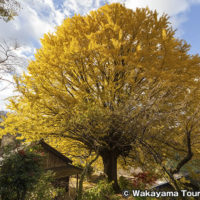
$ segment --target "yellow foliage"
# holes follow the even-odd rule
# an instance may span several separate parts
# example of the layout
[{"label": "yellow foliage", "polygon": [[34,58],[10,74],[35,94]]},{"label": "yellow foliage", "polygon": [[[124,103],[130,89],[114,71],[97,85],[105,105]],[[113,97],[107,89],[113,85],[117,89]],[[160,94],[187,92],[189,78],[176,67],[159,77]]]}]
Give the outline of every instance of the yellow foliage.
[{"label": "yellow foliage", "polygon": [[[58,27],[55,33],[48,33],[41,39],[42,47],[36,52],[35,57],[29,64],[27,73],[16,79],[16,88],[19,95],[11,98],[8,107],[11,111],[2,125],[6,128],[0,132],[1,136],[7,132],[14,134],[19,132],[29,141],[44,138],[61,151],[69,155],[75,155],[89,154],[89,150],[105,149],[126,154],[131,146],[135,144],[135,138],[144,137],[151,145],[156,141],[151,138],[157,139],[154,149],[159,149],[161,154],[166,152],[166,147],[161,141],[174,142],[185,147],[183,143],[185,136],[184,132],[187,118],[195,113],[194,108],[198,108],[200,81],[193,81],[200,77],[200,57],[188,55],[189,45],[185,42],[175,38],[175,32],[170,26],[166,15],[159,17],[156,11],[151,11],[147,9],[137,9],[133,11],[118,3],[102,6],[101,8],[84,16],[76,15],[71,18],[65,19],[62,25]],[[142,162],[146,159],[144,151],[139,152]],[[187,115],[181,115],[181,113],[186,111]],[[189,88],[191,93],[185,93]]]},{"label": "yellow foliage", "polygon": [[180,182],[185,184],[186,183],[190,183],[190,180],[188,180],[184,177],[183,176],[180,180]]},{"label": "yellow foliage", "polygon": [[162,38],[165,40],[167,36],[166,30],[164,29],[162,29]]}]

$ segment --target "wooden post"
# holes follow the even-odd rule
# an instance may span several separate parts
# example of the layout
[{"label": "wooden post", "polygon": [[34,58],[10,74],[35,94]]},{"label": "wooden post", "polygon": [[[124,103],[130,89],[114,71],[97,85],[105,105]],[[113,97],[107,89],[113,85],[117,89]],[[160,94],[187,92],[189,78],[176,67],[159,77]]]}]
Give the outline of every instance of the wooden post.
[{"label": "wooden post", "polygon": [[77,173],[77,178],[76,187],[76,191],[78,191],[78,178],[79,178]]}]

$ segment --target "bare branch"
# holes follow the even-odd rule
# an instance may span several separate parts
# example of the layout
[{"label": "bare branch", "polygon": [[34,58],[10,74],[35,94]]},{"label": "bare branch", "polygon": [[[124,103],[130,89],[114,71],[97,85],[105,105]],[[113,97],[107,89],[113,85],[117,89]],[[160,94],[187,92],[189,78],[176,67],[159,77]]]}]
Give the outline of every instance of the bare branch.
[{"label": "bare branch", "polygon": [[[7,79],[9,78],[5,76],[12,75],[13,75],[17,73],[17,67],[25,65],[22,63],[25,63],[23,58],[17,56],[15,52],[15,51],[19,49],[20,47],[17,41],[15,41],[12,45],[9,41],[9,43],[4,40],[0,42],[0,82],[8,82],[8,84],[12,84],[14,83],[10,80]],[[0,90],[3,90],[7,87],[4,88]]]}]

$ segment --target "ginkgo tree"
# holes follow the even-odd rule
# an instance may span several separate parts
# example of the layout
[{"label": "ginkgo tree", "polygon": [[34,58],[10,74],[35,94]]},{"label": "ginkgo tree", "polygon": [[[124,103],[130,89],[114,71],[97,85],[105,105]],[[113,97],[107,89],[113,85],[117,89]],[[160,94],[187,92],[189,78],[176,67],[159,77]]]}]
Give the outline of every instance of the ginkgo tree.
[{"label": "ginkgo tree", "polygon": [[[175,37],[175,32],[169,23],[167,15],[158,16],[158,12],[144,9],[131,10],[120,4],[116,3],[101,7],[96,11],[92,11],[86,16],[75,15],[71,18],[65,19],[62,25],[57,27],[56,33],[46,33],[41,41],[42,45],[35,55],[35,59],[30,62],[28,68],[28,73],[16,78],[17,88],[19,95],[11,98],[8,107],[11,111],[4,123],[5,128],[2,133],[8,132],[13,133],[19,132],[28,140],[36,140],[42,137],[54,141],[61,141],[57,148],[78,154],[86,150],[90,153],[95,152],[102,158],[104,169],[109,181],[114,181],[115,191],[119,190],[117,179],[117,162],[120,157],[134,159],[136,164],[149,159],[148,155],[144,160],[145,153],[149,153],[156,159],[157,155],[151,153],[157,150],[162,157],[158,163],[165,169],[164,162],[169,158],[174,158],[174,151],[183,151],[186,135],[184,131],[187,126],[187,117],[198,116],[200,60],[198,55],[190,55],[187,43]],[[181,153],[187,153],[187,149]]]}]

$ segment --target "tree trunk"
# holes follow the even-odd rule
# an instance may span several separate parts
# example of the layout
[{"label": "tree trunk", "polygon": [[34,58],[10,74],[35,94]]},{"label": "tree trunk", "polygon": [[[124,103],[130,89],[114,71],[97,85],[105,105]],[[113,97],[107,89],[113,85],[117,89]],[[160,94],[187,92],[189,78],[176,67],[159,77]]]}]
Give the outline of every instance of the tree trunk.
[{"label": "tree trunk", "polygon": [[120,192],[120,188],[118,184],[117,177],[117,159],[118,157],[115,152],[105,152],[101,154],[103,161],[104,168],[104,172],[107,176],[108,177],[108,181],[110,182],[114,181],[113,186],[114,191],[118,193]]},{"label": "tree trunk", "polygon": [[22,190],[22,195],[21,200],[25,200],[26,194],[26,188],[24,188],[23,192]]},{"label": "tree trunk", "polygon": [[82,173],[81,174],[80,178],[78,191],[77,194],[78,192],[77,196],[77,200],[82,200],[83,192],[83,184],[84,178],[90,166],[98,159],[99,155],[98,152],[96,156],[96,157],[87,164],[87,162],[85,167],[86,168],[84,168]]}]

